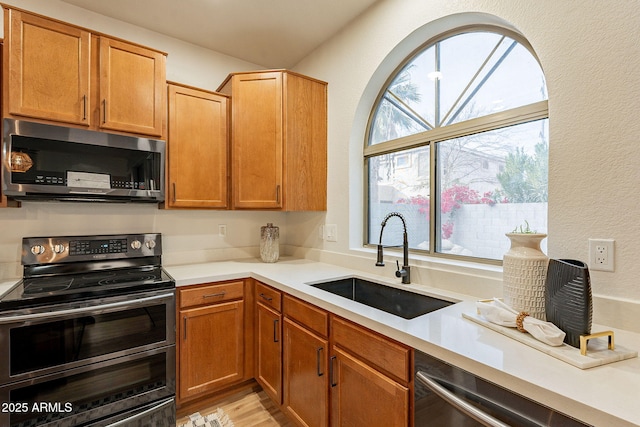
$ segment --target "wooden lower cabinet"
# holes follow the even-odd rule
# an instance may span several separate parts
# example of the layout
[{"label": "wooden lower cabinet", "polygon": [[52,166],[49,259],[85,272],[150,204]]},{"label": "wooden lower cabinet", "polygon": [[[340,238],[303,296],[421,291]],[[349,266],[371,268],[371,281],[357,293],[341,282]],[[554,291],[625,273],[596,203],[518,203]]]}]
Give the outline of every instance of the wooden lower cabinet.
[{"label": "wooden lower cabinet", "polygon": [[217,389],[224,385],[240,381],[243,376],[243,301],[236,301],[182,311],[181,315],[183,324],[180,347],[180,397],[188,397]]},{"label": "wooden lower cabinet", "polygon": [[330,363],[331,379],[331,424],[337,426],[360,426],[379,425],[403,427],[410,425],[410,414],[412,366],[411,348],[336,316],[332,316],[330,325],[332,342]]},{"label": "wooden lower cabinet", "polygon": [[178,407],[199,404],[201,400],[224,392],[253,378],[293,422],[304,427],[347,426],[411,426],[412,355],[409,347],[255,280],[245,279],[178,288],[177,350],[178,354]]},{"label": "wooden lower cabinet", "polygon": [[409,425],[409,404],[410,400],[409,389],[381,373],[364,362],[335,346],[332,349],[331,364],[332,368],[331,389],[331,410],[332,426],[372,426],[379,425],[405,427]]},{"label": "wooden lower cabinet", "polygon": [[204,397],[249,379],[253,377],[252,324],[251,294],[246,294],[245,281],[240,280],[182,287],[178,289],[176,337],[176,350],[178,358],[177,377],[177,393],[178,405],[197,398]]},{"label": "wooden lower cabinet", "polygon": [[328,340],[319,336],[288,318],[285,318],[283,328],[284,346],[284,411],[299,424],[303,426],[318,427],[328,425],[328,400],[329,396],[328,379]]},{"label": "wooden lower cabinet", "polygon": [[259,303],[256,306],[256,335],[257,339],[256,350],[256,379],[265,391],[278,405],[282,403],[282,315],[278,312]]}]

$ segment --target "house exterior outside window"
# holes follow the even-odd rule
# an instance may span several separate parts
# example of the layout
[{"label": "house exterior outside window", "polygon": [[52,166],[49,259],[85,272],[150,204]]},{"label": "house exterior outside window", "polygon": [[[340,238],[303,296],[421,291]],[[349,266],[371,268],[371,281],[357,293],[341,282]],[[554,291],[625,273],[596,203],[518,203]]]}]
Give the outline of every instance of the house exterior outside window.
[{"label": "house exterior outside window", "polygon": [[[407,220],[410,249],[435,255],[498,262],[510,245],[504,234],[525,223],[538,232],[547,232],[548,106],[544,74],[533,52],[525,40],[502,29],[483,27],[450,32],[430,42],[406,60],[388,80],[378,97],[370,118],[364,151],[366,178],[366,244],[378,244],[381,220],[391,211],[401,212]],[[385,228],[383,245],[395,245],[401,243],[402,223],[390,222]]]}]

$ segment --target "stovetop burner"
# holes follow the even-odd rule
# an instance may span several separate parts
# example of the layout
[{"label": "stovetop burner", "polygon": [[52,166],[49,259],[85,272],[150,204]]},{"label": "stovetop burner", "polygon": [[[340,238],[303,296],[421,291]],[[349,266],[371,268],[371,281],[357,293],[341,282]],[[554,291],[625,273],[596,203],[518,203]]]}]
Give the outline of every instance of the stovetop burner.
[{"label": "stovetop burner", "polygon": [[154,283],[162,281],[162,272],[160,267],[153,267],[153,269],[145,268],[133,270],[105,271],[86,274],[74,274],[62,276],[56,276],[24,279],[24,294],[33,296],[43,294],[58,293],[68,291],[72,291],[97,287],[107,287],[117,285],[124,285],[133,286],[143,283]]},{"label": "stovetop burner", "polygon": [[123,295],[152,290],[175,288],[175,282],[161,267],[160,257],[161,251],[159,234],[141,235],[91,236],[48,238],[23,238],[23,261],[26,277],[0,298],[0,311],[113,296]]},{"label": "stovetop burner", "polygon": [[151,272],[146,268],[142,271],[124,271],[100,272],[93,274],[71,274],[71,275],[24,279],[16,284],[11,290],[0,299],[0,311],[18,308],[23,308],[44,305],[129,294],[151,290],[164,289],[171,289],[175,288],[175,282],[161,267],[157,266]]}]

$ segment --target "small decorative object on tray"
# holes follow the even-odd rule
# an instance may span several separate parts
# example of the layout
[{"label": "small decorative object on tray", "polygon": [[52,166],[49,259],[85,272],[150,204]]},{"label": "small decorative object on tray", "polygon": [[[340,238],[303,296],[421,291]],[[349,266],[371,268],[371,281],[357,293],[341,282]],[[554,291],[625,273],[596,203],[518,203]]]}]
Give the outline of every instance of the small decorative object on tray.
[{"label": "small decorative object on tray", "polygon": [[[550,322],[541,321],[530,316],[525,312],[519,312],[508,306],[499,298],[476,301],[476,312],[462,312],[463,317],[485,327],[555,358],[563,361],[581,369],[586,369],[632,358],[638,357],[638,351],[614,344],[614,331],[606,331],[580,336],[580,349],[563,342],[565,333]],[[523,334],[522,330],[529,332]]]},{"label": "small decorative object on tray", "polygon": [[545,285],[547,272],[548,258],[540,248],[541,241],[548,236],[530,229],[529,224],[525,221],[526,227],[521,226],[506,234],[511,243],[510,250],[503,255],[503,290],[504,300],[506,304],[519,312],[524,311],[533,317],[543,321],[547,320],[545,316]]},{"label": "small decorative object on tray", "polygon": [[513,309],[498,299],[494,298],[493,300],[484,301],[480,301],[476,303],[479,314],[489,321],[496,324],[507,327],[516,328],[521,332],[528,332],[536,339],[546,344],[553,346],[561,346],[565,337],[565,333],[550,322],[543,321],[532,317],[527,312],[519,312]]},{"label": "small decorative object on tray", "polygon": [[592,296],[589,271],[585,263],[577,260],[565,259],[551,259],[548,266],[546,283],[545,300],[546,320],[552,322],[566,333],[565,342],[573,347],[580,348],[580,337],[591,334],[592,316]]}]

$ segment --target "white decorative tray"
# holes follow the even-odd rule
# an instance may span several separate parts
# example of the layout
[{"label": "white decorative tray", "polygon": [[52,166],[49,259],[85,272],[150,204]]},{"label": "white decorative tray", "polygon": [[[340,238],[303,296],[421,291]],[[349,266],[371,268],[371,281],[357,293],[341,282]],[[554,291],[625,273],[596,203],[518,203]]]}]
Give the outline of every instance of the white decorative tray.
[{"label": "white decorative tray", "polygon": [[588,343],[588,347],[586,355],[581,355],[581,350],[566,344],[556,347],[548,345],[537,340],[528,333],[523,333],[514,328],[506,327],[492,323],[488,321],[478,314],[461,313],[463,317],[534,348],[540,351],[565,362],[582,369],[586,369],[627,359],[633,358],[638,356],[638,352],[616,344],[613,349],[609,349],[609,343],[606,338],[590,339]]}]

